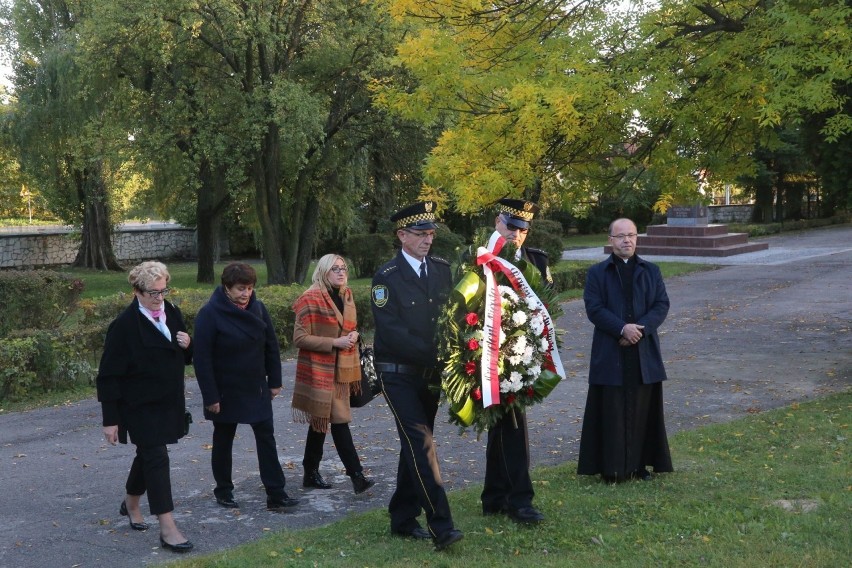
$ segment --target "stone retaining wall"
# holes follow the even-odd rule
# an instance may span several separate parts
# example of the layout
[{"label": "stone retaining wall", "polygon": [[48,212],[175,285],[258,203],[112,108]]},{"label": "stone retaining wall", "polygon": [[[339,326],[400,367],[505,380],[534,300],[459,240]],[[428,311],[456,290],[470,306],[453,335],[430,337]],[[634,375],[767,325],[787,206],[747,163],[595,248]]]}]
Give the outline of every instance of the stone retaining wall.
[{"label": "stone retaining wall", "polygon": [[[79,247],[79,233],[68,227],[35,228],[28,227],[0,232],[0,268],[38,268],[68,265],[74,261]],[[187,259],[196,257],[195,230],[169,223],[160,224],[123,226],[115,230],[113,236],[114,251],[119,262],[128,263],[151,259]]]}]

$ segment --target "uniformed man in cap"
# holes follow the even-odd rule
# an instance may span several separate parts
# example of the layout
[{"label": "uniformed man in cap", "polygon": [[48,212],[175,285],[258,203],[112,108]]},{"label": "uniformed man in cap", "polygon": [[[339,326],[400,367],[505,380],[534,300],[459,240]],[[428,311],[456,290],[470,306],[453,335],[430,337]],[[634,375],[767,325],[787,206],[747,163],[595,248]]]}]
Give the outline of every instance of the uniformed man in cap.
[{"label": "uniformed man in cap", "polygon": [[[486,472],[484,486],[481,498],[484,515],[506,514],[515,521],[524,524],[535,524],[544,520],[544,515],[532,505],[534,492],[529,472],[530,461],[526,413],[515,411],[515,420],[510,416],[500,419],[489,429],[486,454]],[[517,248],[516,259],[523,258],[537,267],[548,286],[552,281],[548,265],[548,256],[544,251],[523,246],[531,223],[539,207],[530,201],[504,198],[498,201],[498,214],[495,220],[495,229],[508,241],[512,241]]]},{"label": "uniformed man in cap", "polygon": [[[432,539],[437,550],[442,550],[464,537],[454,526],[446,493],[441,480],[433,434],[440,393],[440,372],[438,368],[436,333],[437,320],[451,290],[452,280],[449,262],[440,258],[428,255],[436,230],[435,202],[417,202],[391,216],[402,248],[394,259],[379,268],[373,279],[371,304],[376,326],[374,341],[375,364],[388,405],[395,418],[401,444],[396,487],[389,504],[392,535]],[[425,510],[427,530],[421,527],[417,518]]]}]

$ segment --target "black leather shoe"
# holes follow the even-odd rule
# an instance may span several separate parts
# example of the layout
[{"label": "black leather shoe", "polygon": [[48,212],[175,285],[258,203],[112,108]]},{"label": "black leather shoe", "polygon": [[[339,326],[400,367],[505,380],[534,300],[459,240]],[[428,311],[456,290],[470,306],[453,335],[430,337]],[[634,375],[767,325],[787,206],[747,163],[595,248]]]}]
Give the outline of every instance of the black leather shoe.
[{"label": "black leather shoe", "polygon": [[355,494],[360,494],[375,485],[375,481],[371,479],[365,477],[362,472],[357,472],[350,477],[352,481]]},{"label": "black leather shoe", "polygon": [[267,497],[267,509],[271,511],[280,511],[294,507],[298,505],[300,501],[297,499],[289,497],[285,492],[282,496],[276,497]]},{"label": "black leather shoe", "polygon": [[431,535],[428,530],[421,527],[416,527],[410,531],[406,532],[400,531],[392,531],[392,535],[397,537],[419,539],[432,539]]},{"label": "black leather shoe", "polygon": [[636,471],[631,474],[632,479],[638,479],[644,481],[649,481],[652,479],[652,475],[647,469],[643,468]]},{"label": "black leather shoe", "polygon": [[507,512],[509,517],[514,521],[523,524],[537,524],[543,521],[545,517],[540,511],[531,506],[526,507],[522,507],[515,509],[509,509]]},{"label": "black leather shoe", "polygon": [[328,489],[333,488],[331,484],[327,483],[321,475],[318,470],[312,470],[310,471],[306,471],[303,482],[303,487],[308,488]]},{"label": "black leather shoe", "polygon": [[484,516],[490,516],[506,514],[508,512],[505,506],[501,505],[483,505],[482,512]]},{"label": "black leather shoe", "polygon": [[450,530],[435,538],[434,541],[436,551],[440,551],[459,541],[463,538],[463,533],[457,529],[450,529]]},{"label": "black leather shoe", "polygon": [[161,535],[160,540],[160,544],[163,549],[178,553],[185,553],[191,551],[195,546],[188,540],[182,543],[174,544],[170,544],[165,541]]},{"label": "black leather shoe", "polygon": [[133,522],[130,518],[128,510],[125,501],[122,501],[119,512],[121,516],[128,516],[129,520],[130,527],[134,530],[139,531],[146,531],[149,529],[149,525],[145,522],[137,523]]},{"label": "black leather shoe", "polygon": [[234,500],[232,496],[225,496],[221,497],[217,496],[215,501],[221,506],[227,508],[239,508],[239,504]]}]

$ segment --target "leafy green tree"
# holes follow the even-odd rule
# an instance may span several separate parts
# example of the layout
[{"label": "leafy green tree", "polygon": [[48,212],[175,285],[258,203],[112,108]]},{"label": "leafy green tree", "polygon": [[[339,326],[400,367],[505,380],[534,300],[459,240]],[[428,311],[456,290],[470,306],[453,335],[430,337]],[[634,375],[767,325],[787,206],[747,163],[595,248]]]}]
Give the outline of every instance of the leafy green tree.
[{"label": "leafy green tree", "polygon": [[120,270],[111,243],[112,226],[110,196],[105,170],[111,152],[109,126],[103,121],[106,87],[76,65],[75,57],[78,41],[76,26],[87,5],[85,1],[36,0],[13,0],[6,18],[11,24],[13,37],[6,37],[15,72],[13,80],[17,103],[10,117],[10,128],[22,170],[39,184],[51,210],[67,222],[81,226],[81,244],[73,266]]},{"label": "leafy green tree", "polygon": [[646,174],[662,189],[657,205],[698,199],[699,173],[711,182],[731,180],[755,169],[754,148],[778,145],[777,127],[795,127],[820,116],[819,138],[833,145],[852,130],[847,105],[852,53],[849,3],[844,0],[711,1],[703,0],[666,0],[648,5],[645,11],[612,13],[612,3],[593,0],[510,2],[388,0],[389,10],[408,30],[397,59],[415,79],[414,84],[385,82],[375,87],[382,106],[427,123],[441,117],[451,121],[426,163],[426,195],[439,196],[445,191],[462,211],[472,211],[506,194],[538,196],[546,203],[565,206],[587,203],[627,182],[641,182]]}]

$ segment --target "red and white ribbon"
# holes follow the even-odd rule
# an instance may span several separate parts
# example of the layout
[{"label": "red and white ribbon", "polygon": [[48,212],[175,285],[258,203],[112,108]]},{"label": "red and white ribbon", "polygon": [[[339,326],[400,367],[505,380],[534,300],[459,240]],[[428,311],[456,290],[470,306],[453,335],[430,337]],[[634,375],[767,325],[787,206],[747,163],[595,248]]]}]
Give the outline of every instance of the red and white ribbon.
[{"label": "red and white ribbon", "polygon": [[486,281],[485,302],[483,329],[483,345],[481,361],[482,400],[484,409],[500,402],[499,351],[502,316],[501,299],[495,274],[496,270],[504,274],[520,297],[533,305],[533,310],[539,310],[544,320],[549,346],[547,352],[552,360],[555,372],[564,379],[565,373],[557,349],[555,326],[544,304],[535,293],[520,270],[508,260],[496,256],[502,249],[506,241],[496,230],[490,238],[487,247],[479,247],[477,251],[477,264],[482,265]]}]

